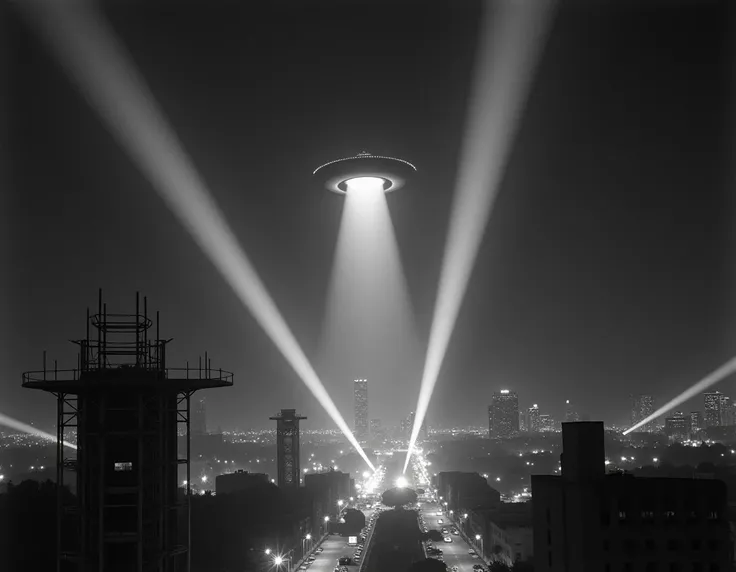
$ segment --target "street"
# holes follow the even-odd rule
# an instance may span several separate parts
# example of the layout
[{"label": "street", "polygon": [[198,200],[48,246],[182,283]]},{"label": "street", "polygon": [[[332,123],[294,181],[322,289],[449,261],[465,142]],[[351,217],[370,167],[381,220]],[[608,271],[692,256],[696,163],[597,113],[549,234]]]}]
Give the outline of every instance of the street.
[{"label": "street", "polygon": [[[321,545],[324,551],[320,554],[316,554],[316,559],[309,568],[309,572],[332,572],[336,565],[339,558],[344,557],[348,557],[352,558],[356,548],[347,544],[348,538],[337,535],[330,535]],[[363,510],[368,522],[373,511],[372,509]],[[349,572],[354,572],[358,570],[358,565],[348,566]]]},{"label": "street", "polygon": [[[433,544],[443,550],[443,559],[449,570],[454,566],[458,566],[460,572],[472,572],[474,564],[483,564],[482,560],[469,556],[468,551],[471,547],[458,535],[450,535],[453,540],[453,543],[437,542]],[[440,504],[434,503],[422,503],[421,510],[426,525],[430,530],[435,529],[439,531],[445,525],[449,530],[452,525],[447,515],[437,516],[437,512],[441,511]],[[438,523],[439,519],[443,519],[443,523]]]}]

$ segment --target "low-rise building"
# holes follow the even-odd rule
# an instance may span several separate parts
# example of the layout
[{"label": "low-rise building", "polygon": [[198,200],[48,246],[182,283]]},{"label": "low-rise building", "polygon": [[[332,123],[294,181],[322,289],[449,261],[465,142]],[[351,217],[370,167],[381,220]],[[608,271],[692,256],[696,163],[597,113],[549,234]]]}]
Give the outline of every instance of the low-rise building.
[{"label": "low-rise building", "polygon": [[643,478],[625,474],[606,474],[602,422],[563,423],[562,476],[532,475],[535,572],[662,572],[724,572],[730,569],[732,551],[727,513],[727,491],[724,482],[712,479]]}]

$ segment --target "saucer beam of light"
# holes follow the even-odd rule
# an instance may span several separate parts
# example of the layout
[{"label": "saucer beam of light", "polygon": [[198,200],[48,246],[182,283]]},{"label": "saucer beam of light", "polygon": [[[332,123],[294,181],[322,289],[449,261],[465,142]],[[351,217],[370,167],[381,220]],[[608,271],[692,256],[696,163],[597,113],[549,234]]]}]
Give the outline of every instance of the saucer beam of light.
[{"label": "saucer beam of light", "polygon": [[684,402],[703,392],[732,374],[736,373],[736,356],[723,365],[667,403],[642,420],[623,432],[624,436],[649,423],[672,410]]},{"label": "saucer beam of light", "polygon": [[55,55],[122,146],[149,180],[169,208],[181,222],[271,339],[304,383],[369,466],[374,467],[340,414],[237,240],[211,195],[155,101],[146,84],[112,30],[104,21],[90,1],[73,3],[38,0],[24,0],[20,5],[52,49]]},{"label": "saucer beam of light", "polygon": [[475,74],[447,238],[422,378],[415,417],[404,467],[406,471],[413,448],[422,426],[485,230],[527,97],[530,83],[551,19],[553,0],[537,2],[520,2],[516,0],[503,0],[496,10],[485,7]]},{"label": "saucer beam of light", "polygon": [[402,476],[401,476],[397,478],[395,483],[397,488],[405,488],[408,486],[408,482],[406,478]]},{"label": "saucer beam of light", "polygon": [[[32,426],[12,418],[3,414],[0,414],[0,426],[4,426],[25,433],[37,436],[46,440],[54,442],[57,442],[57,437],[49,433],[40,430]],[[63,440],[63,446],[76,450],[77,449],[77,445]]]}]

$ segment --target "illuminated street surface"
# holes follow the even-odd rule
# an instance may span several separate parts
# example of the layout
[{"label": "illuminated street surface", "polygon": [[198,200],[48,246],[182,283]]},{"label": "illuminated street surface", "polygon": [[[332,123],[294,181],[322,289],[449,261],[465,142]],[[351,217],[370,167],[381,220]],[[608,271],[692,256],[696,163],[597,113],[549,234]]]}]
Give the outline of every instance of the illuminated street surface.
[{"label": "illuminated street surface", "polygon": [[[344,557],[349,557],[352,559],[356,547],[347,545],[347,537],[343,537],[335,535],[331,535],[320,545],[323,549],[322,554],[316,554],[316,559],[309,567],[309,572],[333,572],[339,558]],[[364,509],[363,512],[366,517],[366,523],[370,518],[374,509]],[[357,565],[352,565],[347,567],[351,572],[359,570]]]},{"label": "illuminated street surface", "polygon": [[[461,572],[472,572],[474,564],[484,564],[480,559],[474,559],[468,554],[468,550],[475,547],[470,546],[458,535],[451,535],[453,543],[438,542],[434,542],[434,545],[442,550],[445,563],[450,570],[453,566],[458,566]],[[452,523],[447,515],[440,516],[436,516],[436,513],[441,510],[439,503],[422,503],[421,510],[426,525],[430,530],[434,529],[439,530],[444,526],[449,527],[454,525],[461,529],[454,523]],[[444,520],[443,524],[438,523],[439,518]]]},{"label": "illuminated street surface", "polygon": [[64,4],[29,1],[21,4],[29,20],[48,44],[53,54],[98,114],[100,118],[173,213],[179,220],[275,345],[302,381],[372,470],[374,467],[338,410],[246,254],[239,244],[226,219],[157,103],[147,84],[102,14],[92,4],[80,3],[73,10]]}]

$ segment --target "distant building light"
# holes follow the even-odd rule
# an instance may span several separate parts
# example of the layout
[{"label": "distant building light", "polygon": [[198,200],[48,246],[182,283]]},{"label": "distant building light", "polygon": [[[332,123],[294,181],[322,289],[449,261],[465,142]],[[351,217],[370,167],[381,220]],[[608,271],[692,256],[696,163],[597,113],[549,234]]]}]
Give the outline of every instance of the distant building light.
[{"label": "distant building light", "polygon": [[115,462],[114,465],[114,470],[117,471],[131,471],[133,470],[133,466],[132,462]]},{"label": "distant building light", "polygon": [[509,390],[507,389],[502,389],[500,393],[503,394],[509,394]]}]

